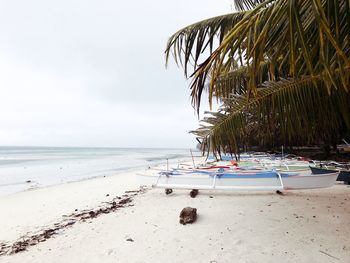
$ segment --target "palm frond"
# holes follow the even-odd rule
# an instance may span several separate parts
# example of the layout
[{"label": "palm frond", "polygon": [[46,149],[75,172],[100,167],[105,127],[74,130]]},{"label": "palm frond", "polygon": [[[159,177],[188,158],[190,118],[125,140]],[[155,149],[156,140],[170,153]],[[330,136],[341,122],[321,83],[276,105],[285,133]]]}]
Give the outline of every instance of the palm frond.
[{"label": "palm frond", "polygon": [[[266,82],[258,88],[256,96],[250,99],[245,95],[239,96],[227,101],[218,113],[209,115],[203,119],[201,127],[193,133],[202,139],[202,146],[203,150],[217,151],[219,149],[236,152],[248,145],[258,145],[264,147],[272,147],[276,145],[306,145],[316,143],[321,140],[331,142],[337,139],[341,130],[350,129],[350,95],[343,90],[334,91],[329,95],[326,85],[322,82],[322,76],[317,77],[305,77],[301,79],[285,79],[275,82]],[[314,86],[315,81],[318,87]]]},{"label": "palm frond", "polygon": [[234,0],[234,5],[237,10],[246,10],[253,9],[258,5],[262,3],[267,2],[266,0]]},{"label": "palm frond", "polygon": [[335,143],[340,137],[350,133],[350,2],[346,0],[234,0],[235,5],[239,12],[209,19],[189,26],[179,31],[170,38],[166,50],[167,62],[172,52],[176,62],[182,65],[186,76],[192,78],[191,87],[192,104],[199,110],[202,94],[207,91],[210,104],[214,97],[223,103],[219,111],[208,113],[197,130],[192,132],[202,139],[202,148],[219,154],[223,151],[235,153],[245,146],[256,145],[272,148],[276,145],[304,145],[321,143]]},{"label": "palm frond", "polygon": [[[233,14],[240,18],[223,35],[223,39],[218,42],[216,48],[212,50],[214,41],[210,41],[210,53],[203,52],[207,46],[202,37],[197,37],[198,27],[194,30],[184,31],[186,38],[191,37],[191,41],[185,41],[173,36],[168,44],[167,50],[175,49],[176,59],[183,58],[183,64],[187,75],[187,65],[192,55],[194,59],[191,88],[192,103],[199,108],[201,96],[209,83],[209,96],[216,92],[215,84],[225,70],[225,66],[232,60],[241,60],[246,68],[248,78],[247,89],[252,97],[260,83],[259,72],[260,64],[265,61],[281,61],[278,66],[289,69],[284,77],[300,78],[304,76],[314,76],[326,70],[325,83],[329,91],[335,88],[348,89],[349,75],[345,74],[345,70],[350,67],[349,54],[349,4],[346,0],[332,1],[315,0],[311,1],[293,0],[279,0],[275,1],[236,1],[254,8],[254,9]],[[341,70],[341,83],[336,87],[334,71]],[[202,62],[198,63],[202,55]],[[201,28],[206,31],[206,26]]]},{"label": "palm frond", "polygon": [[195,23],[180,30],[171,36],[168,41],[165,53],[166,55],[166,64],[168,64],[170,54],[172,54],[176,63],[182,65],[184,69],[186,77],[188,77],[188,66],[192,63],[194,70],[197,68],[200,58],[206,49],[211,53],[215,44],[220,44],[227,33],[244,17],[245,13],[244,11],[236,13],[232,13],[212,18]]}]

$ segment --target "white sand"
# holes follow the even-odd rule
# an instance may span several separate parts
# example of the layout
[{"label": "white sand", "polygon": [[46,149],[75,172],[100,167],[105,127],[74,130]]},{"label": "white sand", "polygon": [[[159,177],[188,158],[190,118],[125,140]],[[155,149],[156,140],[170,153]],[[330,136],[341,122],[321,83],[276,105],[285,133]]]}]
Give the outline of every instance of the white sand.
[{"label": "white sand", "polygon": [[[117,195],[123,194],[125,190],[131,190],[140,188],[137,179],[134,173],[126,173],[109,177],[99,178],[44,188],[27,191],[6,196],[0,198],[0,224],[1,228],[0,235],[0,242],[6,240],[13,240],[28,232],[37,230],[61,220],[63,215],[70,214],[76,210],[91,209],[98,206],[103,202],[109,201]],[[107,193],[111,196],[106,197]]]},{"label": "white sand", "polygon": [[[350,186],[337,185],[329,189],[289,192],[284,197],[270,192],[255,193],[251,192],[242,193],[228,192],[202,192],[194,199],[190,198],[187,191],[178,190],[168,196],[160,189],[151,190],[136,197],[134,201],[135,206],[124,208],[85,222],[80,222],[48,240],[30,248],[26,251],[13,255],[0,257],[0,262],[168,262],[350,262]],[[28,231],[34,231],[60,220],[62,214],[70,214],[76,209],[93,208],[117,195],[122,194],[124,190],[132,190],[137,188],[138,183],[133,173],[106,178],[102,178],[52,187],[20,193],[0,198],[0,240],[7,241],[14,240]],[[184,206],[196,207],[198,211],[198,219],[194,224],[184,226],[179,224],[179,213]],[[126,241],[130,237],[134,242]]]}]

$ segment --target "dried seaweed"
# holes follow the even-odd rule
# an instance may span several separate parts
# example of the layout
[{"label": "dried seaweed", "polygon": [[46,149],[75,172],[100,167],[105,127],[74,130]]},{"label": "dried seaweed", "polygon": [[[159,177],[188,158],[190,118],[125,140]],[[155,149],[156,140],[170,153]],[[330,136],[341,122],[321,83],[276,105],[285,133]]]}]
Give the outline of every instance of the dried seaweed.
[{"label": "dried seaweed", "polygon": [[121,208],[133,206],[133,198],[137,195],[145,192],[145,188],[141,187],[140,190],[127,191],[121,196],[116,196],[113,200],[108,202],[104,202],[101,206],[95,209],[89,210],[85,210],[78,212],[73,213],[69,215],[64,215],[62,220],[53,224],[52,226],[43,229],[36,233],[28,233],[17,240],[13,242],[0,242],[0,256],[9,255],[15,254],[27,250],[28,247],[36,245],[49,239],[58,234],[65,229],[70,227],[78,222],[82,222],[99,217],[101,215],[110,213],[115,211]]}]

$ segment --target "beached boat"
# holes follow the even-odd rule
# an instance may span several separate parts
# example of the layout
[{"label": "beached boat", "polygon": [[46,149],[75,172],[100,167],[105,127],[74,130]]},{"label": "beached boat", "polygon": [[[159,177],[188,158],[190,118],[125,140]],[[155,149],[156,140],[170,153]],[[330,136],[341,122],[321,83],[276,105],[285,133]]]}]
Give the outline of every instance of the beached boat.
[{"label": "beached boat", "polygon": [[333,186],[338,176],[339,171],[332,171],[328,173],[320,174],[314,174],[310,172],[282,172],[263,170],[249,170],[233,172],[226,172],[221,169],[215,172],[211,171],[196,170],[190,171],[184,171],[173,169],[174,170],[161,172],[155,174],[149,173],[141,174],[144,182],[146,181],[154,187],[169,189],[183,189],[216,190],[287,190],[308,189],[329,187]]},{"label": "beached boat", "polygon": [[339,172],[339,174],[337,178],[337,181],[342,181],[346,184],[350,184],[350,169],[345,169],[334,167],[320,168],[322,167],[314,167],[310,166],[310,168],[313,174],[326,174],[332,172]]},{"label": "beached boat", "polygon": [[[226,166],[235,166],[235,169],[256,169],[275,170],[279,172],[294,172],[309,171],[309,167],[310,163],[308,161],[290,160],[273,160],[266,158],[262,158],[260,159],[248,161],[231,161],[230,160],[231,164],[226,164]],[[225,162],[220,165],[225,166]]]},{"label": "beached boat", "polygon": [[[261,168],[269,170],[276,170],[280,172],[294,172],[309,171],[310,161],[302,157],[297,156],[288,154],[270,154],[258,152],[259,153],[245,153],[240,155],[240,161],[233,160],[233,157],[224,155],[220,157],[224,160],[220,162],[216,162],[216,164],[221,163],[226,161],[226,165],[234,165],[242,169],[248,168],[261,169]],[[232,164],[228,164],[229,161]],[[225,166],[225,163],[221,164]]]},{"label": "beached boat", "polygon": [[262,166],[268,169],[274,169],[278,171],[288,171],[292,172],[303,171],[308,171],[310,163],[307,161],[302,161],[282,160],[274,160],[276,161],[268,160],[262,160],[260,163]]}]

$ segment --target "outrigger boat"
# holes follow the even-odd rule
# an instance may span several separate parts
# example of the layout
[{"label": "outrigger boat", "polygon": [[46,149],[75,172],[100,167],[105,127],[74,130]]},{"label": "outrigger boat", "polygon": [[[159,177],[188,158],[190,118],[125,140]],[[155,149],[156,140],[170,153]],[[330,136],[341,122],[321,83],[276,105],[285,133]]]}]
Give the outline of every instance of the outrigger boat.
[{"label": "outrigger boat", "polygon": [[243,154],[244,158],[242,158],[238,161],[233,160],[233,158],[228,156],[224,156],[224,160],[227,162],[228,161],[240,168],[244,169],[244,168],[248,167],[257,169],[258,168],[262,168],[266,170],[276,170],[280,172],[296,172],[309,171],[310,162],[313,163],[313,161],[300,157],[288,155],[287,154],[285,158],[281,155],[271,155],[269,156],[259,153],[259,155],[249,154],[251,155]]},{"label": "outrigger boat", "polygon": [[324,188],[333,186],[338,176],[339,171],[332,171],[322,174],[315,174],[310,172],[279,172],[272,170],[250,170],[226,171],[222,168],[215,171],[199,169],[192,169],[174,169],[167,171],[162,171],[155,173],[150,170],[146,173],[141,175],[144,182],[148,182],[153,187],[169,189],[187,189],[210,190],[292,190],[305,189]]},{"label": "outrigger boat", "polygon": [[265,168],[266,169],[271,170],[275,170],[281,172],[294,172],[309,171],[310,162],[306,161],[302,161],[286,160],[273,160],[263,159],[258,162],[260,166]]},{"label": "outrigger boat", "polygon": [[314,167],[310,166],[312,173],[317,174],[327,174],[333,172],[339,172],[339,174],[337,178],[337,181],[343,181],[345,185],[346,184],[350,184],[350,171],[349,167],[333,166],[327,167],[326,165],[326,168],[320,167]]}]

